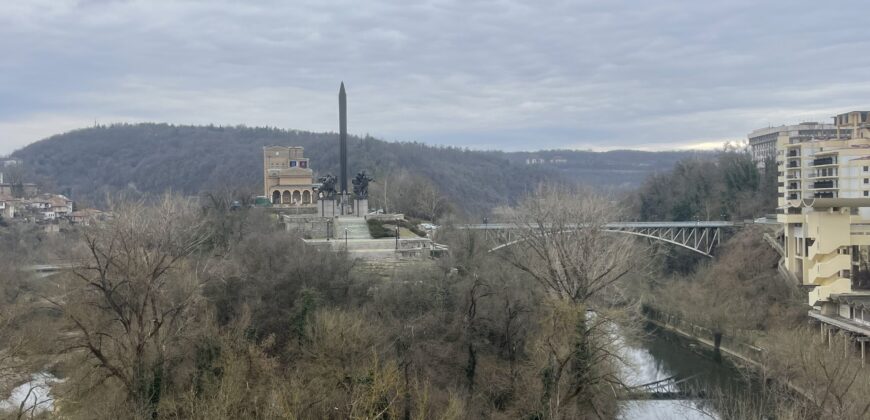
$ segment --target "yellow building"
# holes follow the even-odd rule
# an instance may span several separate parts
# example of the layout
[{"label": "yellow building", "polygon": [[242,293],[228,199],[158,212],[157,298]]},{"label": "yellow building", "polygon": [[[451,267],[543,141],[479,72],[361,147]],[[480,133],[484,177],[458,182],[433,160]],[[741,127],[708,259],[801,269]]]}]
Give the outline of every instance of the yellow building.
[{"label": "yellow building", "polygon": [[271,198],[273,206],[289,207],[294,206],[314,206],[317,200],[316,193],[316,185],[313,181],[313,171],[309,165],[309,160],[303,156],[303,147],[266,146],[264,150],[264,195]]},{"label": "yellow building", "polygon": [[[779,178],[778,221],[783,224],[784,265],[808,289],[809,303],[821,315],[843,316],[842,302],[848,300],[848,296],[870,296],[870,111],[855,111],[833,117],[837,133],[827,138],[812,138],[781,136],[777,139],[776,156]],[[845,313],[849,313],[848,304]]]}]

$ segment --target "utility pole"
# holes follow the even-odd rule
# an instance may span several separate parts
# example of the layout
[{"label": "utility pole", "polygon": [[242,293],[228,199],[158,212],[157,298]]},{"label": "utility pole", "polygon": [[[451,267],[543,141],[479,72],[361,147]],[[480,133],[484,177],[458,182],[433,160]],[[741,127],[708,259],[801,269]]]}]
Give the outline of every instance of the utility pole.
[{"label": "utility pole", "polygon": [[387,199],[388,181],[388,175],[384,174],[384,206],[383,213],[386,214],[388,213],[388,203]]}]

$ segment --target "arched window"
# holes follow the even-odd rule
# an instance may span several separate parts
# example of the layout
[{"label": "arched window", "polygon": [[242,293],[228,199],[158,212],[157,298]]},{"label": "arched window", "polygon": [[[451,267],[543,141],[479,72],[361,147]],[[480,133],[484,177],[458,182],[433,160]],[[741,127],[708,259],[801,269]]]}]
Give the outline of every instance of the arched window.
[{"label": "arched window", "polygon": [[283,193],[283,198],[282,203],[285,204],[290,204],[292,200],[291,193],[290,191],[286,190]]},{"label": "arched window", "polygon": [[280,204],[281,200],[281,195],[280,191],[276,190],[272,193],[272,204]]},{"label": "arched window", "polygon": [[311,193],[309,190],[305,190],[302,194],[302,204],[311,204]]},{"label": "arched window", "polygon": [[297,190],[293,192],[293,203],[298,205],[299,204],[301,203],[301,192],[298,190]]}]

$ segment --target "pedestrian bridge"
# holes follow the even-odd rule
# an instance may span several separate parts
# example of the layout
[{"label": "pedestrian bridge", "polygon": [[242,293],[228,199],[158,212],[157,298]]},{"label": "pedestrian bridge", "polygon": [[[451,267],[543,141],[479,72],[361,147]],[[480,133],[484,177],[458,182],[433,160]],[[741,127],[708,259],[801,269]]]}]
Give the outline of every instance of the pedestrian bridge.
[{"label": "pedestrian bridge", "polygon": [[[664,242],[684,248],[711,258],[713,250],[721,244],[724,230],[740,228],[748,224],[763,224],[776,223],[763,218],[752,221],[737,222],[725,221],[687,221],[665,222],[618,222],[606,223],[600,226],[605,231],[632,235],[647,238]],[[521,229],[518,225],[509,223],[489,223],[485,224],[470,224],[458,226],[464,230],[476,230],[493,233],[493,237],[502,242],[489,251],[492,252],[522,242],[524,238],[517,238],[516,231]],[[564,226],[565,230],[584,229],[583,224],[569,225]]]},{"label": "pedestrian bridge", "polygon": [[699,399],[707,397],[699,380],[701,374],[696,374],[688,377],[682,378],[677,376],[673,376],[641,385],[626,388],[620,397],[623,400],[645,400],[649,399],[662,400],[676,400]]}]

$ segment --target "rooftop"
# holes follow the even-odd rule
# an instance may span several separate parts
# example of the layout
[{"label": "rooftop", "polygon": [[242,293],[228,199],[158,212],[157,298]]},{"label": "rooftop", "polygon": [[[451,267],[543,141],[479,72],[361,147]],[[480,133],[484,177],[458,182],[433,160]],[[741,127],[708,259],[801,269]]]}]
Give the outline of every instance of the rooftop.
[{"label": "rooftop", "polygon": [[836,130],[836,126],[833,124],[829,124],[814,122],[804,122],[794,125],[782,125],[775,127],[769,127],[757,129],[748,134],[748,138],[750,139],[776,133],[803,130]]}]

